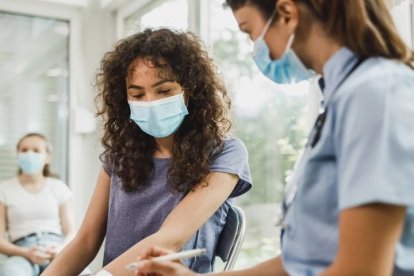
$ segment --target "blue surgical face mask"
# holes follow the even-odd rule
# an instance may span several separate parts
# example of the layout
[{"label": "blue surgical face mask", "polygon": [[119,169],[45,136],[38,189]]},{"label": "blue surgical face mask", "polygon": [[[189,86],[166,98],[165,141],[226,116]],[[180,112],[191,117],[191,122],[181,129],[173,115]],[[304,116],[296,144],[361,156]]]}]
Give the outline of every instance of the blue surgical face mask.
[{"label": "blue surgical face mask", "polygon": [[182,92],[181,94],[162,99],[149,102],[132,101],[128,101],[131,111],[130,118],[146,133],[156,138],[161,138],[166,137],[174,133],[178,129],[188,112]]},{"label": "blue surgical face mask", "polygon": [[30,152],[24,152],[18,153],[18,164],[21,169],[25,174],[30,175],[34,175],[38,173],[44,169],[46,156],[44,153],[39,153],[28,151]]},{"label": "blue surgical face mask", "polygon": [[310,78],[316,74],[312,71],[306,68],[291,48],[294,38],[294,34],[291,35],[288,41],[285,52],[281,58],[273,61],[270,56],[270,52],[269,48],[264,40],[264,37],[272,22],[275,16],[275,11],[266,24],[261,34],[254,42],[254,49],[252,55],[253,58],[260,71],[267,77],[273,81],[280,84],[287,84],[296,83]]}]

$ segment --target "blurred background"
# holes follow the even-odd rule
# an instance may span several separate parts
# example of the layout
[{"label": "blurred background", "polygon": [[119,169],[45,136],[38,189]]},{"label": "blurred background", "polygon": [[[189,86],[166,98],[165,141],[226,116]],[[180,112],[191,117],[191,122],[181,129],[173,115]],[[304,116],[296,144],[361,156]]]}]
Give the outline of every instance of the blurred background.
[{"label": "blurred background", "polygon": [[[250,166],[253,176],[254,188],[236,201],[245,210],[247,217],[247,237],[235,267],[245,267],[278,254],[278,230],[276,224],[279,204],[282,198],[285,184],[300,150],[306,141],[306,135],[317,113],[321,97],[314,81],[300,83],[296,85],[275,85],[259,73],[250,57],[253,44],[239,31],[230,10],[222,8],[223,0],[14,0],[8,1],[0,0],[0,181],[15,176],[17,169],[15,146],[18,138],[28,132],[34,131],[44,133],[50,140],[54,148],[52,168],[70,187],[74,193],[73,206],[77,227],[81,223],[94,187],[100,166],[98,157],[101,151],[100,142],[100,123],[95,117],[94,99],[96,92],[93,86],[100,59],[121,38],[147,27],[169,27],[181,30],[190,30],[200,35],[221,73],[232,96],[234,121],[233,134],[243,140],[249,151]],[[390,1],[395,24],[408,44],[413,45],[414,9],[411,1]],[[101,266],[102,258],[101,253],[90,267],[95,269]]]}]

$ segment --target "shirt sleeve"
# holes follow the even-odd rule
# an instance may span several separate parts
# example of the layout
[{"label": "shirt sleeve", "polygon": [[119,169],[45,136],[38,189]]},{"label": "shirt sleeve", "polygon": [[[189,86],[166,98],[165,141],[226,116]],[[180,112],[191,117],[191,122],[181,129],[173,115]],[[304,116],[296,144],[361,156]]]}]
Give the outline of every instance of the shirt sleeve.
[{"label": "shirt sleeve", "polygon": [[55,184],[54,182],[54,187],[55,195],[57,198],[59,206],[60,206],[69,200],[72,196],[72,192],[67,185],[63,182],[59,180],[57,180]]},{"label": "shirt sleeve", "polygon": [[236,197],[241,195],[250,190],[252,186],[252,182],[250,170],[248,162],[248,153],[246,147],[240,139],[232,138],[228,138],[224,140],[224,146],[222,151],[213,161],[210,168],[210,172],[220,172],[233,174],[238,176],[239,180],[236,186],[232,192],[229,197]]},{"label": "shirt sleeve", "polygon": [[110,177],[112,174],[112,169],[111,165],[110,165],[106,162],[103,154],[101,154],[99,158],[102,164],[102,168]]},{"label": "shirt sleeve", "polygon": [[348,208],[376,202],[408,206],[414,204],[414,125],[413,121],[414,115],[414,74],[408,75],[394,74],[385,74],[378,78],[378,73],[376,80],[368,79],[358,86],[353,87],[354,91],[339,101],[335,121],[335,145],[338,167],[338,192],[340,209]]}]

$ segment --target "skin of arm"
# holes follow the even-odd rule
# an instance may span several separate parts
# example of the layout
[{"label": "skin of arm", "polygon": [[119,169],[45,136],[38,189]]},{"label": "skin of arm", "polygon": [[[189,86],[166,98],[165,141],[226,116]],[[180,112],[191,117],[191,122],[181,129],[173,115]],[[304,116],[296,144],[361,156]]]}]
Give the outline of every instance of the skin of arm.
[{"label": "skin of arm", "polygon": [[[396,244],[401,234],[406,211],[405,207],[401,206],[382,204],[376,203],[348,209],[341,211],[339,223],[339,249],[337,257],[330,267],[323,271],[322,276],[334,276],[339,275],[356,276],[360,275],[369,276],[387,276],[392,274],[395,250]],[[136,275],[141,276],[157,273],[161,275],[181,275],[192,276],[197,275],[179,263],[173,262],[164,262],[142,261],[139,267],[139,270]],[[284,270],[280,256],[248,269],[239,271],[215,273],[210,275],[236,276],[261,275],[288,275]],[[153,250],[154,256],[161,255],[161,249],[157,250]]]},{"label": "skin of arm", "polygon": [[62,248],[65,246],[72,240],[75,233],[74,231],[74,227],[73,218],[70,206],[70,201],[66,202],[60,206],[60,210],[59,210],[62,227],[65,238],[63,245],[60,247]]},{"label": "skin of arm", "polygon": [[[141,261],[136,272],[136,276],[146,276],[155,274],[164,276],[192,276],[201,275],[195,273],[180,263],[178,262],[159,262],[148,260]],[[274,276],[288,276],[283,267],[282,261],[280,256],[279,256],[263,262],[251,268],[243,270],[204,274],[202,275],[216,276],[249,276],[253,275]],[[168,254],[172,252],[158,247],[153,247],[145,252],[144,259]]]},{"label": "skin of arm", "polygon": [[323,276],[338,275],[343,275],[386,276],[392,274],[396,244],[401,235],[406,211],[406,208],[402,206],[374,203],[341,211],[339,219],[339,245],[337,257],[331,266],[322,273]]},{"label": "skin of arm", "polygon": [[70,207],[70,201],[66,201],[66,202],[62,204],[59,208],[59,210],[60,222],[62,226],[63,234],[65,238],[62,244],[48,246],[46,249],[47,253],[51,254],[51,259],[54,259],[59,252],[73,239],[75,233],[73,227],[74,223],[73,222],[73,218]]},{"label": "skin of arm", "polygon": [[106,229],[109,197],[110,182],[110,178],[107,173],[101,170],[98,179],[97,184],[84,219],[80,228],[74,239],[67,245],[42,274],[44,276],[52,275],[69,276],[78,275],[93,259],[96,255],[102,243],[106,233]]},{"label": "skin of arm", "polygon": [[26,248],[20,247],[13,244],[4,238],[5,237],[7,220],[7,210],[6,206],[2,203],[0,203],[0,252],[6,255],[13,256],[20,256],[27,257],[28,249]]},{"label": "skin of arm", "polygon": [[137,257],[143,255],[150,247],[154,245],[163,247],[173,251],[179,250],[192,236],[214,213],[223,203],[228,197],[233,190],[239,179],[238,176],[226,173],[212,172],[207,176],[206,181],[207,185],[202,183],[188,193],[167,217],[158,231],[139,242],[113,261],[103,268],[116,276],[134,275],[133,271],[128,271],[125,267],[128,263],[136,261]]},{"label": "skin of arm", "polygon": [[26,248],[15,245],[7,240],[5,239],[5,235],[7,227],[7,207],[2,203],[0,203],[0,252],[6,255],[11,256],[20,256],[24,257],[28,259],[34,263],[39,264],[43,263],[52,257],[49,254],[40,252],[37,246],[30,248]]}]

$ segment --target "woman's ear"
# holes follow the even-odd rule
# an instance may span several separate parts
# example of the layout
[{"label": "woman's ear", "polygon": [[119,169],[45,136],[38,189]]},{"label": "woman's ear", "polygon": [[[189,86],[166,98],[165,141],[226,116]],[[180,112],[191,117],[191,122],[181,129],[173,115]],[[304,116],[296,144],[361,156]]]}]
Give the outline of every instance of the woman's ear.
[{"label": "woman's ear", "polygon": [[52,158],[52,157],[50,153],[46,153],[45,164],[49,164],[50,166]]},{"label": "woman's ear", "polygon": [[189,95],[187,91],[188,91],[187,89],[183,88],[182,89],[183,93],[184,101],[187,107],[188,107],[189,101],[190,96]]},{"label": "woman's ear", "polygon": [[277,19],[279,23],[288,27],[289,31],[293,33],[296,28],[298,24],[299,18],[299,12],[297,4],[292,0],[279,0],[276,5],[276,11]]}]

